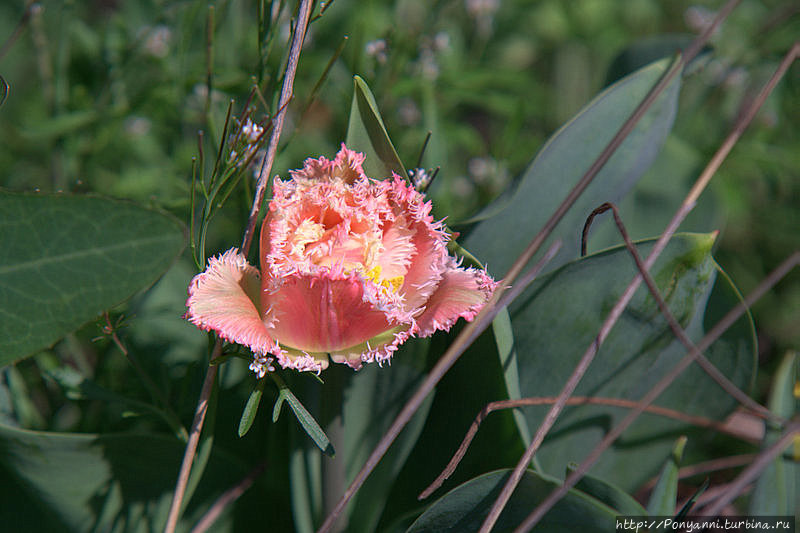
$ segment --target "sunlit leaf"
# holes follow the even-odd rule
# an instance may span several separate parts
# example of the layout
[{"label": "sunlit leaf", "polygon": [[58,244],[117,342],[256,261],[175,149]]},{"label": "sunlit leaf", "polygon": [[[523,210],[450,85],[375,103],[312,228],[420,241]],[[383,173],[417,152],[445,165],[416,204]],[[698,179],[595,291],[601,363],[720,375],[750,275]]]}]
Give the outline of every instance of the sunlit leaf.
[{"label": "sunlit leaf", "polygon": [[68,333],[151,284],[169,267],[183,247],[185,238],[182,224],[172,217],[125,202],[85,196],[20,194],[0,192],[0,247],[3,251],[0,263],[0,363],[5,364],[47,347]]},{"label": "sunlit leaf", "polygon": [[[523,175],[515,192],[501,197],[472,220],[482,220],[465,235],[463,245],[488,265],[494,275],[502,276],[563,199],[584,174],[645,96],[670,66],[670,60],[663,60],[652,64],[621,80],[604,91],[550,138]],[[551,238],[560,238],[564,242],[560,252],[550,264],[549,269],[577,257],[580,249],[580,234],[585,218],[597,205],[622,198],[649,167],[655,158],[672,126],[676,112],[681,76],[676,76],[557,226]]]},{"label": "sunlit leaf", "polygon": [[364,153],[366,157],[363,167],[366,174],[375,179],[390,177],[393,172],[402,177],[407,177],[406,168],[401,161],[390,139],[377,106],[375,99],[365,81],[360,76],[354,76],[354,93],[345,144],[351,149]]}]

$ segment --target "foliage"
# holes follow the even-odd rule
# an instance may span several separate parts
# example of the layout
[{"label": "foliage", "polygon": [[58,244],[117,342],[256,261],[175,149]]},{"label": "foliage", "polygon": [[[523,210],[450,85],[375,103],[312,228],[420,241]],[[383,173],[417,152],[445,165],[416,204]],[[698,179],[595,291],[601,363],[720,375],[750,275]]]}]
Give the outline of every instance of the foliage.
[{"label": "foliage", "polygon": [[[387,366],[368,365],[357,373],[335,365],[317,376],[280,370],[260,381],[246,367],[252,355],[232,344],[210,362],[212,339],[182,320],[188,282],[208,257],[240,243],[277,107],[295,9],[294,2],[27,2],[17,0],[0,5],[0,54],[0,362],[0,519],[13,530],[147,531],[162,529],[208,362],[220,369],[178,530],[189,530],[224,492],[259,467],[266,471],[213,525],[215,531],[263,529],[267,514],[272,531],[314,531],[462,326],[430,340],[410,340]],[[460,234],[459,242],[499,280],[650,89],[719,6],[645,0],[462,2],[336,0],[315,5],[272,175],[284,176],[308,157],[332,156],[342,142],[366,154],[368,175],[440,168],[428,192],[435,214]],[[613,199],[640,253],[646,256],[708,158],[800,33],[796,5],[786,0],[744,0],[698,57],[673,80],[553,233],[564,245],[543,274],[515,300],[437,386],[346,509],[347,531],[426,531],[478,527],[546,411],[544,406],[495,413],[485,422],[460,466],[433,499],[418,502],[416,496],[444,467],[479,410],[492,400],[556,396],[637,268],[609,216],[598,219],[589,236],[589,255],[579,257],[580,230],[591,209]],[[793,66],[651,271],[665,301],[695,343],[780,261],[797,248],[800,147],[800,69]],[[770,423],[762,443],[715,432],[708,427],[645,412],[535,530],[609,529],[616,513],[671,514],[684,487],[677,466],[765,448],[779,437],[784,426]],[[799,278],[794,271],[704,353],[731,381],[786,421],[796,415]],[[637,400],[686,353],[645,288],[640,287],[576,390],[576,396]],[[566,407],[498,522],[498,530],[515,527],[629,410],[598,403]],[[712,422],[723,421],[737,403],[696,366],[689,369],[655,403]],[[797,515],[798,467],[787,450],[764,470],[742,512]],[[654,480],[652,497],[638,489]],[[704,480],[690,479],[690,492]]]}]

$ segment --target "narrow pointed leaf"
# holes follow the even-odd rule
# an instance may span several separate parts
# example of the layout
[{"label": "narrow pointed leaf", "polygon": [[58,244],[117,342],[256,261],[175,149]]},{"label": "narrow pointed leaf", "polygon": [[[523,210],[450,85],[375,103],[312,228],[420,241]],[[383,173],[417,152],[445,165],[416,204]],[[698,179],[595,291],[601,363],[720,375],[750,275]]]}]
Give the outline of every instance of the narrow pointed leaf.
[{"label": "narrow pointed leaf", "polygon": [[259,379],[248,400],[243,411],[238,428],[238,435],[241,437],[245,435],[249,430],[254,422],[263,393],[266,381],[263,379]]},{"label": "narrow pointed leaf", "polygon": [[678,472],[684,449],[687,441],[687,437],[680,437],[676,443],[662,470],[658,480],[654,488],[648,501],[647,512],[650,516],[670,516],[674,515],[677,503],[678,476]]},{"label": "narrow pointed leaf", "polygon": [[[321,451],[332,457],[336,454],[329,439],[318,423],[292,392],[282,381],[278,381],[279,385],[279,394],[292,410],[305,431]],[[273,413],[273,419],[277,421],[277,414],[280,410],[279,402],[283,401],[279,399],[276,403],[276,407]]]},{"label": "narrow pointed leaf", "polygon": [[366,157],[363,167],[367,175],[375,179],[383,179],[391,176],[393,172],[400,176],[407,178],[406,168],[401,161],[390,139],[378,109],[375,99],[365,81],[360,76],[354,76],[354,93],[345,144],[348,148],[364,153]]},{"label": "narrow pointed leaf", "polygon": [[153,283],[170,265],[183,248],[185,237],[182,224],[172,217],[125,202],[84,196],[21,194],[0,192],[0,290],[0,366],[49,346],[65,335]]},{"label": "narrow pointed leaf", "polygon": [[[793,448],[797,451],[797,436],[794,445],[776,458],[764,471],[757,481],[750,502],[750,514],[757,515],[787,516],[797,513],[798,494],[800,494],[800,463],[789,457]],[[789,419],[796,415],[800,399],[795,391],[798,384],[798,368],[800,357],[796,352],[790,352],[784,358],[774,376],[769,399],[769,409],[777,415]],[[781,428],[768,426],[764,445],[768,446],[781,436]]]}]

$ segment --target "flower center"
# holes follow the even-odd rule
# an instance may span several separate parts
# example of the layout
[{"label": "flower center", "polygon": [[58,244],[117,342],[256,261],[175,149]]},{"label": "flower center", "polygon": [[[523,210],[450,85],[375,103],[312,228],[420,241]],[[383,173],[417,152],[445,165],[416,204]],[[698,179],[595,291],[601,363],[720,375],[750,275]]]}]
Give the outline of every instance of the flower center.
[{"label": "flower center", "polygon": [[[290,254],[298,261],[331,268],[340,264],[345,272],[358,272],[389,292],[397,292],[404,282],[405,265],[392,265],[392,253],[388,253],[387,246],[391,248],[395,243],[393,238],[384,243],[387,237],[377,224],[353,220],[347,226],[337,222],[329,227],[324,220],[317,222],[313,216],[302,220],[294,229],[289,240]],[[394,250],[405,255],[404,250]],[[395,230],[388,233],[395,234]]]}]

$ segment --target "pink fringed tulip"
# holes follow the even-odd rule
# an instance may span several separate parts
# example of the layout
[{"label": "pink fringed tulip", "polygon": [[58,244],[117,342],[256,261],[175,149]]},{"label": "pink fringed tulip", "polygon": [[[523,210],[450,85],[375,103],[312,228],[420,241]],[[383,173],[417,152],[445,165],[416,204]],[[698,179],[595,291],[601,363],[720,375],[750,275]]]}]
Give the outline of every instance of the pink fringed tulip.
[{"label": "pink fringed tulip", "polygon": [[249,347],[256,356],[250,368],[262,377],[276,359],[283,368],[317,371],[327,368],[329,358],[357,369],[365,362],[385,362],[411,336],[429,337],[435,330],[448,330],[460,316],[470,321],[488,300],[496,284],[483,270],[461,267],[447,252],[448,233],[430,214],[431,205],[422,195],[396,175],[384,181],[371,180],[362,172],[363,155],[343,147],[334,160],[308,159],[301,170],[291,171],[291,181],[274,180],[273,197],[261,229],[260,273],[235,248],[209,260],[207,270],[194,278],[189,287],[187,318],[200,329],[216,331],[223,339]]}]

